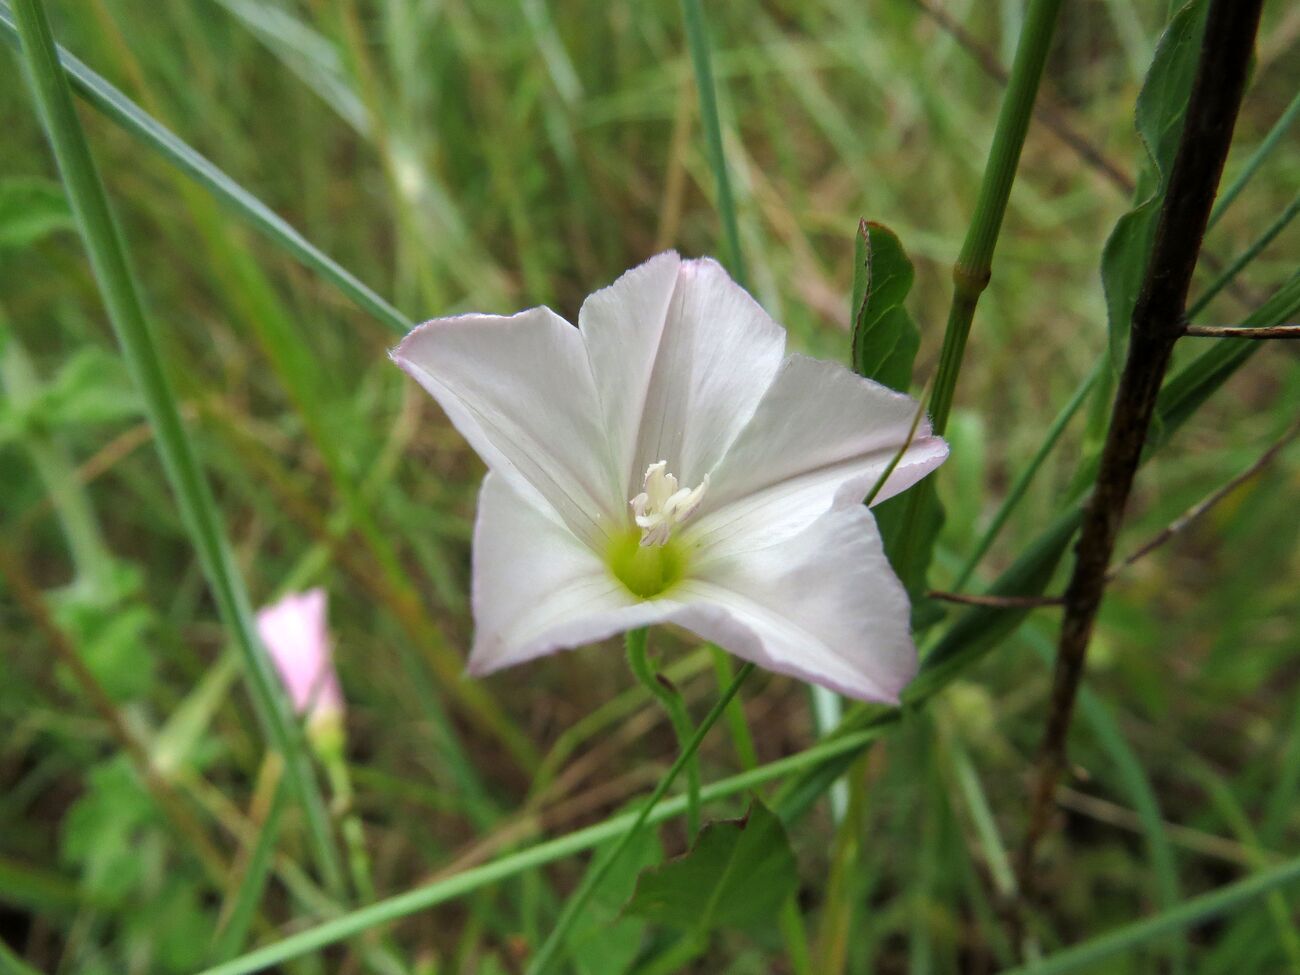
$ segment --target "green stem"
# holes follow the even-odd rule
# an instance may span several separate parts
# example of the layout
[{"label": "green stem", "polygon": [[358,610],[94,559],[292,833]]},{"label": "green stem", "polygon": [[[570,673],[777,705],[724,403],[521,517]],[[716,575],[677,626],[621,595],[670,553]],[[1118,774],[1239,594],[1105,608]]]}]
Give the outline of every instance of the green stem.
[{"label": "green stem", "polygon": [[704,129],[711,167],[716,178],[719,215],[723,225],[723,233],[728,252],[728,264],[733,278],[743,287],[747,287],[747,275],[742,253],[738,223],[733,195],[726,163],[720,120],[718,110],[707,27],[699,0],[682,0],[686,36],[695,75],[700,105],[701,119]]},{"label": "green stem", "polygon": [[683,768],[690,764],[704,738],[754,669],[753,663],[745,663],[729,687],[725,690],[688,742],[685,743],[678,757],[637,814],[631,825],[618,839],[611,852],[599,867],[588,872],[579,888],[568,900],[551,932],[530,963],[525,975],[543,975],[562,953],[568,933],[576,919],[581,915],[591,896],[649,818],[651,813]]},{"label": "green stem", "polygon": [[314,852],[327,887],[335,893],[343,891],[343,873],[319,788],[302,741],[268,659],[256,637],[249,601],[207,484],[182,423],[180,413],[147,322],[135,281],[57,56],[54,41],[40,0],[17,0],[15,14],[33,94],[62,175],[111,322],[134,379],[141,392],[163,463],[222,618],[230,626],[242,655],[258,718],[269,740],[284,755],[290,780],[305,810]]},{"label": "green stem", "polygon": [[976,305],[990,278],[992,259],[1027,130],[1062,0],[1030,0],[996,126],[972,220],[953,272],[955,288],[930,405],[934,433],[941,434],[945,431]]},{"label": "green stem", "polygon": [[321,756],[332,790],[332,804],[339,814],[347,852],[348,865],[354,889],[362,903],[374,902],[375,892],[369,855],[366,849],[362,824],[353,807],[353,789],[346,760],[340,752],[332,751]]},{"label": "green stem", "polygon": [[[647,658],[648,630],[644,627],[628,631],[625,638],[627,658],[631,669],[639,682],[661,705],[667,714],[677,737],[679,751],[684,753],[693,733],[685,706],[680,694],[666,679],[655,673]],[[693,842],[700,825],[700,780],[697,760],[692,752],[686,763],[687,787],[687,827],[689,840]]]},{"label": "green stem", "polygon": [[[929,403],[933,432],[940,436],[946,431],[971,325],[979,298],[991,278],[992,260],[1062,0],[1030,0],[999,113],[972,220],[953,271],[954,290],[938,366]],[[903,579],[915,579],[925,554],[922,527],[938,502],[934,479],[929,479],[909,494],[902,516],[901,540],[893,559],[896,570]]]}]

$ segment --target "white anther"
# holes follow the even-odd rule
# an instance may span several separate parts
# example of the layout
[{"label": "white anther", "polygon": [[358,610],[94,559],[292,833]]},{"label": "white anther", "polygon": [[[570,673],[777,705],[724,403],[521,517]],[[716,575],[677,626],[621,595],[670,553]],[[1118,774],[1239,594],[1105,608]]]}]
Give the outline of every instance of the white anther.
[{"label": "white anther", "polygon": [[641,546],[660,546],[668,542],[674,528],[685,522],[698,508],[708,487],[708,474],[696,488],[678,488],[677,478],[666,470],[667,461],[659,461],[649,466],[644,477],[643,491],[630,500],[636,523],[642,530]]}]

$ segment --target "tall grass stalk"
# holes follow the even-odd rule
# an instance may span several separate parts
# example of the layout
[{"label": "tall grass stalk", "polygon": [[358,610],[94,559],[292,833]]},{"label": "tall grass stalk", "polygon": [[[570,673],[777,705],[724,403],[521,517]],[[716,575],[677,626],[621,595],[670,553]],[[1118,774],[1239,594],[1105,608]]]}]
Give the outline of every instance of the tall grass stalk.
[{"label": "tall grass stalk", "polygon": [[49,24],[40,0],[17,0],[14,11],[32,90],[111,321],[134,380],[140,389],[163,463],[222,618],[230,626],[242,656],[258,717],[271,744],[284,755],[288,774],[306,814],[313,851],[328,888],[338,895],[344,887],[342,866],[319,787],[299,729],[293,719],[270,662],[255,633],[248,596],[234,560],[213,499],[183,425],[177,404],[148,324],[138,289],[72,100],[67,81],[60,66]]}]

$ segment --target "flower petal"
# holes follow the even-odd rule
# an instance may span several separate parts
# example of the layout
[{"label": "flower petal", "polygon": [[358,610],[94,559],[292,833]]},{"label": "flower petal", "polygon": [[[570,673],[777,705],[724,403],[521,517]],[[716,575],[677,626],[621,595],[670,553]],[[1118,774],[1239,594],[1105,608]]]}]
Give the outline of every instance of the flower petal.
[{"label": "flower petal", "polygon": [[626,498],[617,490],[590,365],[578,330],[548,309],[536,308],[508,317],[473,314],[430,321],[412,330],[393,352],[391,357],[438,401],[449,418],[487,465],[533,502],[549,505],[577,535],[598,549],[611,525],[626,523]]},{"label": "flower petal", "polygon": [[910,610],[907,595],[887,562],[873,516],[866,507],[858,504],[826,513],[800,534],[738,558],[723,557],[700,566],[674,597],[690,602],[685,612],[674,613],[674,621],[759,666],[821,685],[853,698],[896,703],[900,692],[917,672],[917,655],[910,633]]},{"label": "flower petal", "polygon": [[785,331],[712,259],[684,261],[669,251],[628,272],[610,286],[589,296],[580,310],[579,325],[589,353],[613,447],[613,461],[621,479],[624,498],[631,498],[650,464],[663,460],[682,486],[697,486],[746,424],[780,366],[784,351]]},{"label": "flower petal", "polygon": [[468,669],[473,675],[482,675],[561,650],[601,640],[622,631],[662,621],[681,606],[670,601],[641,602],[610,574],[603,561],[559,520],[515,491],[512,485],[495,472],[489,472],[482,486],[474,535],[472,598],[476,632]]},{"label": "flower petal", "polygon": [[332,652],[327,620],[327,597],[324,588],[314,588],[301,594],[289,593],[277,602],[259,610],[256,619],[259,636],[266,648],[297,713],[302,714],[310,708],[313,714],[342,712],[343,707],[342,693],[332,662]]},{"label": "flower petal", "polygon": [[[797,534],[835,505],[858,505],[881,477],[907,440],[918,408],[917,401],[857,375],[835,363],[794,355],[788,357],[751,419],[711,477],[710,487],[690,529],[689,540],[704,547],[748,547]],[[879,503],[911,486],[942,463],[948,452],[947,443],[931,433],[929,422],[923,419],[901,459],[872,502]]]}]

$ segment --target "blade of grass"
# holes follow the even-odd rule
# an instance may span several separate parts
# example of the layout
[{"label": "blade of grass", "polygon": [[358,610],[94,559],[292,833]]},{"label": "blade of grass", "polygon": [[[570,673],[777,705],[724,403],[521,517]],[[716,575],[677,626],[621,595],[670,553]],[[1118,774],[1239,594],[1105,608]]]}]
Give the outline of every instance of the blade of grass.
[{"label": "blade of grass", "polygon": [[[368,905],[207,970],[198,975],[245,975],[308,953],[374,927],[470,894],[487,886],[589,849],[627,833],[640,817],[640,812],[628,812],[435,882]],[[705,803],[740,794],[775,780],[861,750],[876,739],[899,717],[897,711],[887,713],[877,725],[817,744],[804,751],[701,787],[701,801]],[[685,795],[659,802],[645,817],[645,824],[652,825],[681,815],[687,806]]]},{"label": "blade of grass", "polygon": [[734,279],[743,287],[747,287],[747,274],[740,243],[740,235],[731,183],[727,168],[718,108],[707,27],[699,0],[682,0],[682,5],[687,41],[695,75],[700,107],[701,122],[704,128],[710,163],[717,185],[717,201],[728,257],[727,264]]},{"label": "blade of grass", "polygon": [[1284,230],[1300,211],[1300,195],[1299,193],[1274,221],[1247,248],[1216,276],[1186,311],[1186,317],[1190,320],[1200,313],[1219,292],[1232,283],[1240,272],[1275,238]]},{"label": "blade of grass", "polygon": [[953,591],[961,591],[1013,512],[1025,495],[1030,484],[1045,460],[1054,448],[1064,430],[1086,399],[1106,364],[1100,359],[1054,419],[1037,451],[1016,479],[976,546],[963,565],[952,585]]},{"label": "blade of grass", "polygon": [[24,59],[40,114],[50,141],[114,330],[145,404],[169,481],[223,619],[233,632],[240,649],[258,717],[269,741],[284,757],[290,779],[306,813],[314,853],[326,884],[336,893],[343,889],[343,874],[325,808],[298,726],[294,723],[267,656],[256,637],[249,602],[209,488],[186,434],[180,413],[145,316],[143,305],[92,157],[73,104],[66,77],[60,67],[53,37],[40,0],[18,0],[15,11]]},{"label": "blade of grass", "polygon": [[[681,771],[692,764],[701,743],[754,669],[754,664],[746,662],[687,741],[683,743],[675,760],[649,797],[639,809],[627,830],[623,832],[601,865],[585,874],[581,885],[567,900],[547,938],[530,961],[525,975],[543,975],[564,956],[568,934],[593,894],[649,817]],[[686,800],[688,813],[693,809],[698,809],[699,795],[687,795]]]},{"label": "blade of grass", "polygon": [[[107,81],[61,47],[56,47],[58,68],[65,73],[74,91],[93,107],[196,181],[275,244],[329,281],[360,308],[373,316],[398,335],[405,334],[414,324],[393,306],[309,241],[253,194],[143,110]],[[16,49],[20,43],[17,22],[7,3],[0,2],[0,32]]]},{"label": "blade of grass", "polygon": [[[1084,687],[1081,691],[1079,702],[1082,715],[1101,748],[1110,758],[1117,777],[1140,821],[1154,878],[1156,894],[1162,909],[1169,910],[1182,901],[1176,863],[1155,790],[1140,761],[1133,751],[1110,710],[1096,694]],[[1025,636],[1044,663],[1050,667],[1053,657],[1052,641],[1038,627],[1026,629]],[[1172,939],[1168,948],[1174,970],[1185,971],[1187,966],[1186,944]]]},{"label": "blade of grass", "polygon": [[1213,228],[1254,175],[1258,169],[1280,142],[1300,113],[1300,93],[1297,94],[1228,186],[1220,193],[1209,219],[1208,228]]},{"label": "blade of grass", "polygon": [[1296,858],[1271,869],[1258,872],[1232,884],[1182,902],[1178,907],[1123,927],[1050,956],[1037,963],[1004,971],[1001,975],[1054,975],[1081,970],[1166,935],[1183,931],[1198,924],[1238,909],[1276,889],[1300,879],[1300,858]]},{"label": "blade of grass", "polygon": [[[257,839],[244,867],[238,888],[223,910],[224,923],[218,927],[211,957],[215,962],[229,959],[239,952],[245,943],[257,906],[261,899],[271,868],[287,791],[282,774],[283,770],[278,760],[266,764],[264,774],[269,797],[265,801],[264,814],[254,819],[258,824]],[[255,794],[254,805],[258,805],[259,799]]]}]

